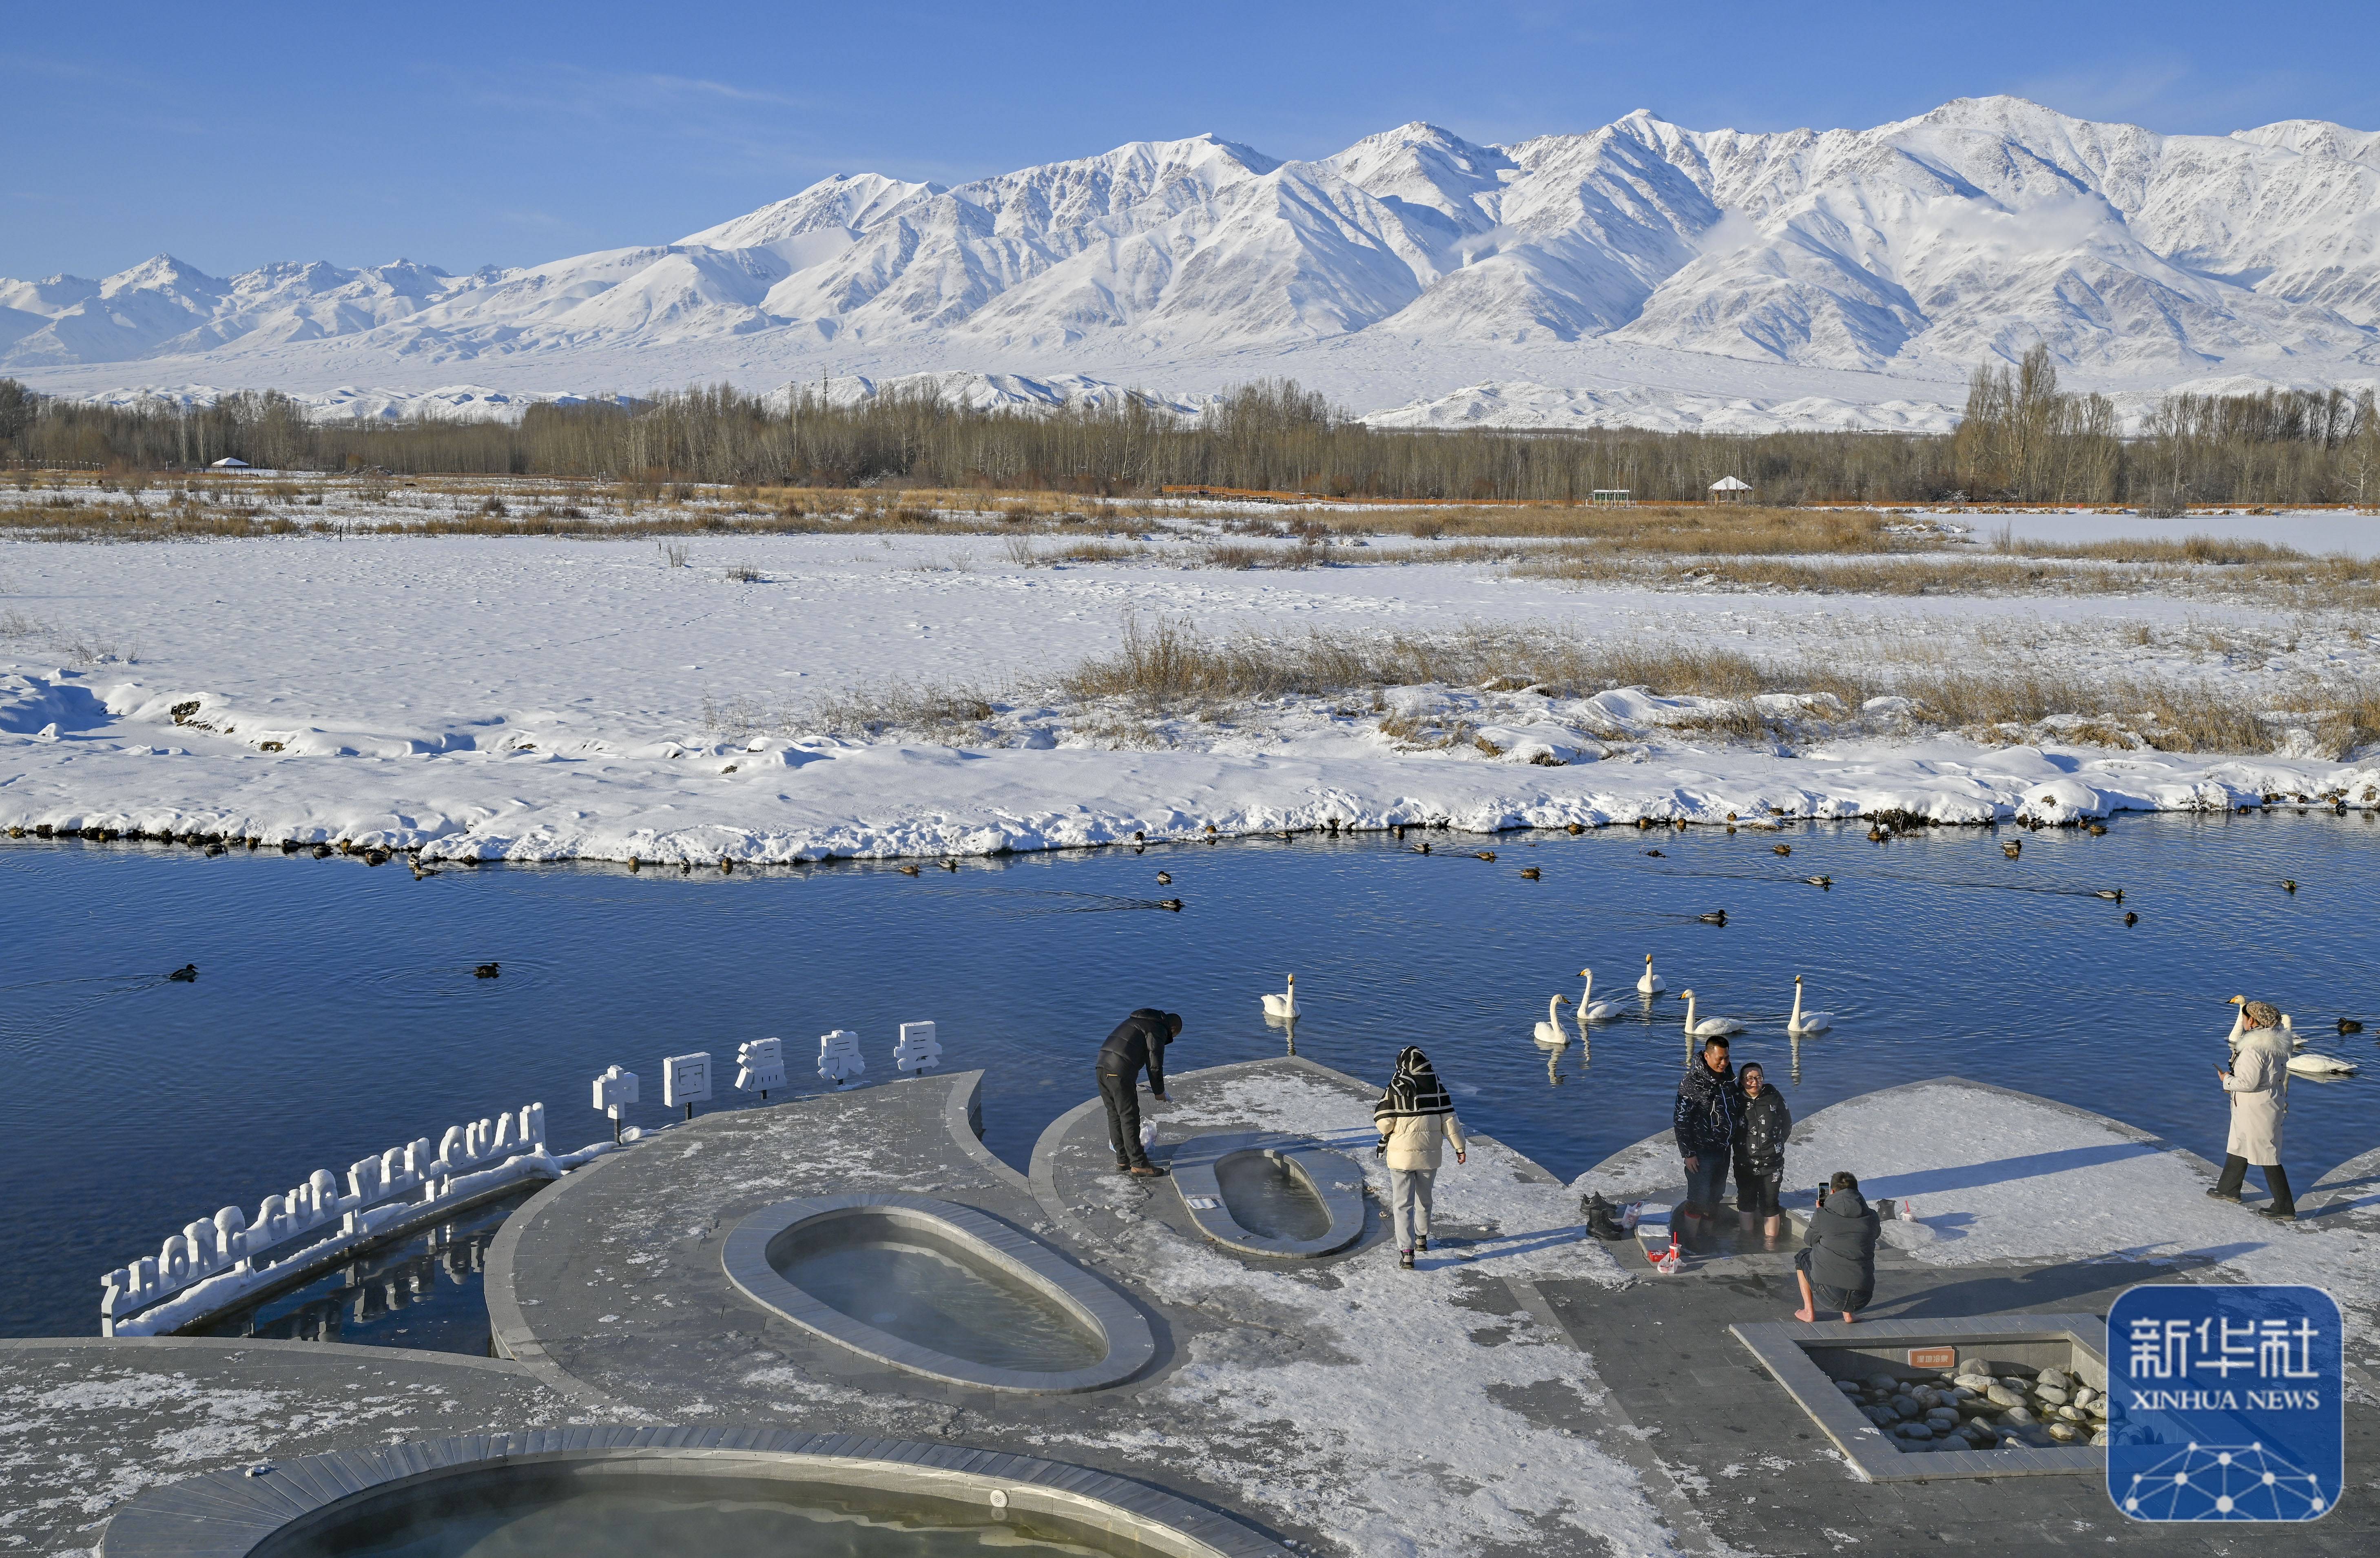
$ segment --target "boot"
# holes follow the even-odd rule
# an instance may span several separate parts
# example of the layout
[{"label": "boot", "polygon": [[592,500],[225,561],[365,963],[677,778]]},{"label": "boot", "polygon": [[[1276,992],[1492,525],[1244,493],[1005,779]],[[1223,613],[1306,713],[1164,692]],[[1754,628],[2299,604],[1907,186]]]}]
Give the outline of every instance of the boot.
[{"label": "boot", "polygon": [[2279,1164],[2265,1166],[2264,1173],[2272,1199],[2266,1207],[2257,1209],[2260,1214],[2277,1220],[2294,1220],[2297,1215],[2292,1194],[2285,1171]]},{"label": "boot", "polygon": [[2240,1194],[2248,1166],[2245,1158],[2236,1155],[2228,1155],[2216,1186],[2205,1192],[2210,1198],[2236,1202],[2240,1199]]}]

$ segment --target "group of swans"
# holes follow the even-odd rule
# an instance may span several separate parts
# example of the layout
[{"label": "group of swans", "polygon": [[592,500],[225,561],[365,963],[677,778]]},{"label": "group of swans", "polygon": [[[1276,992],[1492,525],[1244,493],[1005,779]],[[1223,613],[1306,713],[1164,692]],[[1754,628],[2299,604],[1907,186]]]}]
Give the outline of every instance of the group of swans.
[{"label": "group of swans", "polygon": [[[1576,1003],[1560,993],[1550,997],[1547,1018],[1535,1026],[1534,1039],[1540,1045],[1556,1048],[1568,1042],[1568,1037],[1561,1021],[1560,1007],[1574,1004],[1583,1035],[1588,1024],[1613,1019],[1622,1013],[1619,1002],[1595,1000],[1593,969],[1580,970],[1586,984]],[[1690,1038],[1727,1037],[1747,1031],[1744,1022],[1729,1016],[1700,1016],[1695,992],[1689,989],[1681,992],[1687,1004],[1683,1029]],[[1796,975],[1793,1008],[1786,1025],[1788,1033],[1797,1038],[1827,1032],[1835,1024],[1832,1014],[1803,1009],[1803,976]],[[1651,955],[1646,955],[1644,972],[1636,982],[1637,992],[1648,998],[1667,992],[1666,982],[1654,968]]]}]

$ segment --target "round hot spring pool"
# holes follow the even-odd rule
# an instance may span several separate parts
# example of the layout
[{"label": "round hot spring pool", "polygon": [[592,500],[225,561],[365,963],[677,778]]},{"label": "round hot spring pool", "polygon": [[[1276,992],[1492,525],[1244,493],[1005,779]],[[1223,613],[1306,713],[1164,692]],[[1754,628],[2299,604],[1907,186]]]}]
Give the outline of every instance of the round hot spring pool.
[{"label": "round hot spring pool", "polygon": [[988,1553],[1105,1554],[1115,1550],[1089,1544],[1061,1522],[1000,1518],[1005,1511],[771,1479],[690,1474],[665,1462],[601,1461],[589,1464],[492,1467],[455,1474],[378,1494],[285,1530],[255,1551],[254,1558],[650,1558],[655,1553],[682,1552],[710,1558],[953,1558]]},{"label": "round hot spring pool", "polygon": [[247,1472],[219,1472],[144,1491],[116,1510],[100,1541],[100,1558],[649,1558],[657,1553],[693,1553],[702,1558],[967,1558],[993,1553],[1087,1555],[1090,1558],[1288,1558],[1283,1550],[1248,1526],[1150,1486],[1067,1465],[945,1443],[929,1445],[780,1430],[577,1428],[462,1438],[299,1457]]},{"label": "round hot spring pool", "polygon": [[748,1297],[807,1330],[869,1358],[947,1383],[1023,1393],[1066,1393],[1107,1388],[1131,1380],[1155,1357],[1156,1341],[1143,1315],[1121,1290],[1031,1234],[964,1205],[914,1194],[854,1193],[779,1202],[743,1217],[722,1244],[722,1261],[729,1280]]}]

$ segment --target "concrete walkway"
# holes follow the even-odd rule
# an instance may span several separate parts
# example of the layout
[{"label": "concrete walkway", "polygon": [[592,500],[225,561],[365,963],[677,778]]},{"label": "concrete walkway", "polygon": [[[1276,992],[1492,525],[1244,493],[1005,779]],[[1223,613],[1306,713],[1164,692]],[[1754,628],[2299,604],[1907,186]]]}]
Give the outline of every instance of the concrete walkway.
[{"label": "concrete walkway", "polygon": [[[1315,1139],[1353,1158],[1369,1180],[1366,1232],[1350,1248],[1312,1261],[1234,1253],[1202,1235],[1172,1182],[1117,1175],[1096,1102],[1052,1122],[1023,1174],[985,1151],[974,1124],[977,1074],[912,1079],[709,1116],[661,1132],[547,1188],[510,1219],[489,1255],[487,1303],[505,1363],[331,1345],[229,1341],[0,1343],[0,1554],[89,1550],[110,1505],[139,1488],[278,1455],[565,1423],[784,1428],[1032,1454],[1158,1485],[1319,1553],[1558,1557],[1660,1552],[1876,1553],[1963,1546],[2004,1555],[2107,1550],[2281,1555],[2380,1551],[2380,1487],[2355,1483],[2335,1514],[2310,1528],[2202,1530],[2127,1523],[2087,1476],[1864,1484],[1726,1328],[1793,1308],[1790,1242],[1719,1241],[1673,1277],[1656,1273],[1635,1244],[1609,1247],[1581,1236],[1579,1192],[1667,1203],[1678,1169],[1665,1133],[1565,1186],[1489,1138],[1440,1175],[1432,1248],[1407,1272],[1387,1247],[1369,1110],[1377,1086],[1292,1056],[1180,1075],[1154,1119],[1160,1163],[1192,1136],[1263,1130]],[[2134,1281],[2318,1281],[2356,1313],[2350,1353],[2371,1350],[2372,1164],[2330,1175],[2323,1215],[2283,1228],[2204,1198],[2205,1163],[2114,1120],[2007,1090],[1949,1077],[1850,1099],[1797,1125],[1788,1183],[1850,1166],[1872,1194],[1916,1203],[1880,1261],[1875,1317],[2104,1308]],[[1040,1397],[948,1384],[868,1361],[747,1301],[726,1280],[720,1245],[740,1217],[777,1201],[855,1191],[894,1191],[953,1201],[1038,1239],[1124,1291],[1158,1338],[1155,1361],[1117,1387]],[[2359,1358],[2348,1425],[2350,1471],[2380,1467],[2380,1436]]]}]

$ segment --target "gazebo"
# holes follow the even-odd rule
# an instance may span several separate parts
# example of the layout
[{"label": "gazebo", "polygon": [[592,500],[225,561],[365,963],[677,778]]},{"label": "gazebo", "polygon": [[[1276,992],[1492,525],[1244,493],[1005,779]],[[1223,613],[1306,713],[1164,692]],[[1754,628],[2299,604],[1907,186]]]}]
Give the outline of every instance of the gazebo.
[{"label": "gazebo", "polygon": [[1715,503],[1749,502],[1754,490],[1750,484],[1730,474],[1710,485],[1711,501]]},{"label": "gazebo", "polygon": [[209,469],[219,470],[245,470],[252,469],[248,462],[230,456],[212,463]]}]

